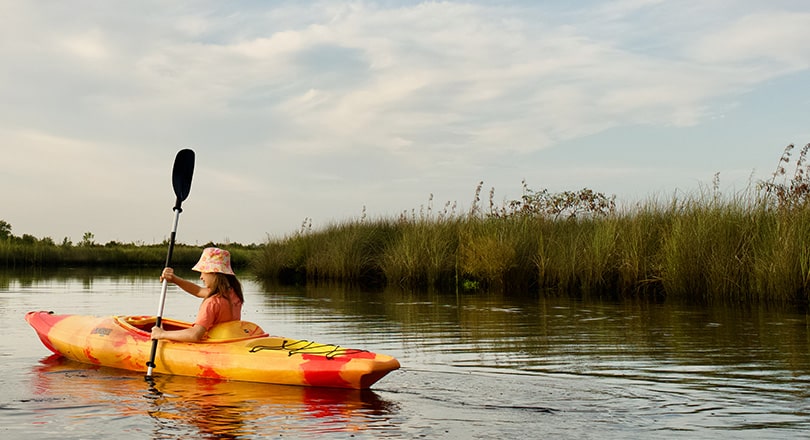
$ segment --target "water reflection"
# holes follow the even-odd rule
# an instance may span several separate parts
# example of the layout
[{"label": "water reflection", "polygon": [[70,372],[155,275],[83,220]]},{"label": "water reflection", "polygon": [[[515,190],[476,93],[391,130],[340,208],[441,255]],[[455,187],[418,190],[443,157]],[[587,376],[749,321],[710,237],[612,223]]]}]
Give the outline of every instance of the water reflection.
[{"label": "water reflection", "polygon": [[530,372],[608,373],[622,371],[635,361],[653,360],[652,365],[637,367],[652,374],[664,365],[683,364],[685,369],[724,371],[730,366],[756,369],[758,365],[777,365],[801,375],[809,370],[810,320],[806,312],[767,306],[730,307],[682,303],[590,301],[555,297],[512,297],[499,294],[456,295],[388,289],[380,292],[363,292],[350,287],[322,286],[299,289],[270,290],[265,300],[266,309],[299,315],[301,320],[314,320],[321,314],[332,322],[339,321],[347,336],[373,332],[388,333],[395,332],[403,338],[399,342],[416,356],[441,356],[442,362],[451,361],[454,365],[516,368]]},{"label": "water reflection", "polygon": [[372,391],[286,386],[157,375],[150,384],[140,375],[125,371],[87,365],[51,355],[34,368],[32,384],[34,395],[43,397],[39,407],[41,411],[64,409],[66,406],[99,416],[98,412],[114,413],[115,418],[131,418],[136,424],[146,412],[153,421],[151,438],[235,438],[281,436],[291,430],[300,432],[302,426],[313,433],[355,433],[373,429],[373,425],[383,423],[396,407]]},{"label": "water reflection", "polygon": [[[592,408],[600,423],[627,423],[631,426],[645,426],[655,420],[664,432],[690,432],[716,428],[755,431],[802,430],[810,425],[810,357],[809,320],[806,312],[774,307],[723,307],[671,302],[667,303],[594,301],[550,297],[518,298],[499,295],[447,295],[391,289],[381,292],[363,292],[343,287],[322,287],[274,294],[274,307],[293,307],[285,313],[300,313],[302,321],[329,311],[341,318],[347,335],[365,333],[398,334],[404,373],[417,365],[429,376],[460,371],[480,374],[465,381],[449,375],[425,388],[410,382],[410,390],[451,405],[460,401],[468,408],[484,405],[500,408],[517,407],[560,409],[573,404],[581,408]],[[486,400],[508,386],[513,390],[498,403]],[[479,389],[484,397],[470,393],[459,397],[459,390]],[[601,418],[606,406],[613,409],[611,418]]]}]

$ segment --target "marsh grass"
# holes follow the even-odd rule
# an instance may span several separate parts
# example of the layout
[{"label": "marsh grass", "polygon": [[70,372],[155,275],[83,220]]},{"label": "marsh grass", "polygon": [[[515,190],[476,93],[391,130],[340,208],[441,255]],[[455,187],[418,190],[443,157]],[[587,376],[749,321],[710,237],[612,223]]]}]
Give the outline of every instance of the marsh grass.
[{"label": "marsh grass", "polygon": [[471,210],[459,214],[449,204],[438,214],[431,209],[432,196],[427,208],[401,215],[398,219],[358,220],[330,226],[321,231],[304,230],[283,240],[269,241],[260,257],[253,262],[256,274],[266,278],[282,278],[285,273],[298,282],[329,280],[396,284],[406,288],[495,290],[517,294],[541,293],[610,298],[657,298],[668,297],[717,302],[753,302],[762,301],[808,303],[810,286],[810,173],[804,161],[810,145],[801,150],[792,175],[785,171],[793,145],[786,148],[772,179],[727,197],[719,192],[719,176],[715,176],[713,187],[663,201],[652,199],[617,212],[613,198],[587,189],[557,194],[530,190],[525,184],[522,198],[497,204],[491,191],[488,212],[480,205],[481,184],[476,188]]},{"label": "marsh grass", "polygon": [[310,280],[324,281],[359,282],[370,284],[379,283],[384,277],[379,261],[383,250],[395,231],[388,221],[364,222],[346,222],[333,224],[318,233],[312,233],[305,229],[279,241],[269,241],[253,261],[253,267],[260,277],[275,279],[288,283],[300,283]]},{"label": "marsh grass", "polygon": [[402,286],[434,286],[443,284],[447,285],[454,278],[456,263],[456,250],[458,246],[458,236],[455,232],[457,228],[454,221],[447,220],[437,221],[418,220],[418,221],[401,221],[393,225],[387,241],[387,245],[382,249],[379,262],[382,273],[389,282]]}]

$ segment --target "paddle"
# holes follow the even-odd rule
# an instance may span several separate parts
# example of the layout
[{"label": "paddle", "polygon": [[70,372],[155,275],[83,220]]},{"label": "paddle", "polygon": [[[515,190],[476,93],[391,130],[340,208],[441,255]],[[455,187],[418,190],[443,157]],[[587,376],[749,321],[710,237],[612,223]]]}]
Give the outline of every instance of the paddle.
[{"label": "paddle", "polygon": [[[175,159],[172,172],[172,182],[176,200],[173,210],[175,213],[169,244],[165,267],[170,267],[175,240],[179,216],[182,211],[181,204],[189,195],[193,173],[195,160],[195,153],[189,149],[183,149],[178,152]],[[166,295],[167,291],[168,281],[164,279],[162,285],[159,306],[155,325],[161,328]],[[158,342],[158,340],[152,340],[150,359],[147,363],[148,368],[146,375],[146,379],[150,379],[154,368]]]}]

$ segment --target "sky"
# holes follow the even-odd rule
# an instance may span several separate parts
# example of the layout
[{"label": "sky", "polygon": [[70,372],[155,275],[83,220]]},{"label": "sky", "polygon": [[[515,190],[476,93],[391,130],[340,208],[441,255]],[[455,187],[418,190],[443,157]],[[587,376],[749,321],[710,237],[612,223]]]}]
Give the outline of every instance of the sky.
[{"label": "sky", "polygon": [[716,175],[723,194],[737,194],[772,176],[785,146],[810,144],[810,4],[805,0],[436,1],[101,1],[41,2],[0,0],[0,218],[12,225],[12,234],[78,241],[89,231],[97,242],[159,243],[169,237],[174,218],[171,170],[176,152],[189,147],[197,153],[194,180],[178,223],[177,240],[184,243],[261,243],[295,234],[306,223],[315,229],[362,218],[390,218],[456,203],[456,214],[468,211],[481,181],[485,200],[493,187],[496,203],[521,198],[523,180],[531,190],[574,191],[585,188],[615,196],[620,206],[692,195],[711,187]]}]

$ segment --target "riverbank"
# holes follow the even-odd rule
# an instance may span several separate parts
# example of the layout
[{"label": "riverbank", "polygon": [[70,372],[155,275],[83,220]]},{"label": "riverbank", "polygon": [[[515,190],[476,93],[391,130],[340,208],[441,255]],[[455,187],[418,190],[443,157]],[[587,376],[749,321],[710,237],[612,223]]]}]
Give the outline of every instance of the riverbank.
[{"label": "riverbank", "polygon": [[[676,298],[740,303],[769,302],[807,304],[810,290],[810,209],[807,205],[789,207],[773,205],[762,199],[741,197],[728,200],[706,196],[701,198],[641,204],[627,211],[552,218],[542,215],[496,212],[456,215],[426,211],[393,219],[360,219],[338,223],[317,231],[305,230],[259,246],[221,245],[232,252],[234,267],[250,270],[262,280],[292,284],[336,282],[373,287],[388,285],[412,289],[435,289],[445,291],[497,290],[516,295],[541,293],[545,294],[611,298]],[[26,240],[0,240],[0,265],[8,269],[62,267],[163,267],[167,244],[60,245],[30,238]],[[177,245],[174,250],[173,265],[192,267],[205,246]]]},{"label": "riverbank", "polygon": [[267,243],[253,265],[258,277],[292,283],[335,281],[371,286],[398,285],[404,288],[465,291],[496,290],[516,295],[536,293],[601,298],[683,299],[708,302],[743,303],[768,302],[807,305],[810,295],[810,171],[806,163],[810,143],[799,152],[792,175],[785,169],[791,161],[792,144],[785,149],[772,180],[752,184],[746,191],[728,197],[720,193],[717,175],[712,187],[697,194],[674,196],[669,200],[651,200],[617,211],[614,198],[586,189],[576,192],[554,193],[530,190],[525,183],[523,197],[496,205],[492,189],[488,211],[480,208],[480,184],[470,211],[459,215],[450,204],[435,213],[431,199],[427,207],[392,219],[368,220],[364,217],[332,225],[318,232],[304,228],[294,235]]},{"label": "riverbank", "polygon": [[[536,293],[601,298],[681,299],[731,303],[773,302],[807,305],[810,299],[810,172],[806,162],[810,143],[799,152],[792,175],[784,170],[791,161],[792,144],[785,149],[772,180],[757,183],[739,194],[721,195],[716,175],[712,187],[695,195],[681,194],[668,200],[651,200],[617,210],[614,197],[587,189],[550,194],[548,190],[533,191],[525,183],[522,198],[497,204],[491,190],[488,210],[480,205],[483,182],[476,188],[472,206],[466,213],[456,212],[455,204],[446,203],[443,209],[435,210],[431,198],[426,206],[391,218],[347,220],[313,231],[306,219],[300,231],[280,239],[271,239],[261,246],[224,245],[232,253],[235,266],[247,267],[262,281],[295,284],[334,282],[377,288],[384,286],[457,292],[489,290],[519,295]],[[0,264],[8,268],[32,266],[162,266],[167,244],[144,246],[116,244],[95,245],[89,232],[78,246],[28,236],[0,238]],[[194,265],[203,247],[178,245],[173,256],[175,265]]]},{"label": "riverbank", "polygon": [[583,218],[552,219],[534,216],[469,216],[449,218],[408,218],[345,222],[314,232],[299,233],[267,244],[253,266],[258,276],[288,282],[337,281],[371,285],[397,284],[407,288],[467,289],[497,289],[516,293],[541,291],[546,293],[598,297],[675,297],[733,302],[767,301],[807,303],[810,278],[810,209],[805,207],[787,210],[772,209],[763,203],[749,204],[743,199],[705,203],[693,200],[646,204],[623,213]]}]

